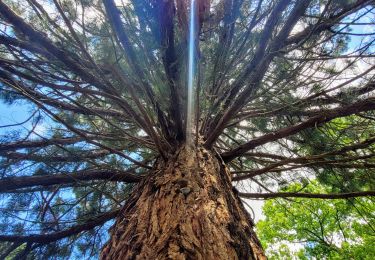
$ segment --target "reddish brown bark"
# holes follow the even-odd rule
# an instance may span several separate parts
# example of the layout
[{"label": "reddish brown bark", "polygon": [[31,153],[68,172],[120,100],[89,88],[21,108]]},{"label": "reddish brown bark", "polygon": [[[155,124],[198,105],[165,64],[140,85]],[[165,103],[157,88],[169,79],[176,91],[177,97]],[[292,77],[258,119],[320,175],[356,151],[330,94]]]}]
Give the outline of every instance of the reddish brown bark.
[{"label": "reddish brown bark", "polygon": [[253,223],[237,195],[232,190],[229,172],[222,161],[214,153],[201,148],[190,148],[184,147],[179,150],[176,155],[165,163],[160,161],[151,175],[146,178],[136,187],[111,230],[111,239],[102,250],[101,259],[266,259],[261,246],[253,230]]}]

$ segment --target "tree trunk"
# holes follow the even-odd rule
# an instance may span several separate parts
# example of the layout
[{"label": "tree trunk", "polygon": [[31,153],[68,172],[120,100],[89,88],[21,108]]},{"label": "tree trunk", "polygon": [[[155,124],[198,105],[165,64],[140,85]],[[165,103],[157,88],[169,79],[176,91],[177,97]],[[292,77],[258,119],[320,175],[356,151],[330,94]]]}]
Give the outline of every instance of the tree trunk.
[{"label": "tree trunk", "polygon": [[207,150],[202,147],[194,148],[182,147],[176,154],[166,162],[159,161],[156,165],[155,171],[146,178],[136,187],[111,230],[111,238],[102,250],[101,259],[240,259],[266,259],[261,246],[253,230],[253,223],[237,195],[233,190],[228,169],[215,153]]}]

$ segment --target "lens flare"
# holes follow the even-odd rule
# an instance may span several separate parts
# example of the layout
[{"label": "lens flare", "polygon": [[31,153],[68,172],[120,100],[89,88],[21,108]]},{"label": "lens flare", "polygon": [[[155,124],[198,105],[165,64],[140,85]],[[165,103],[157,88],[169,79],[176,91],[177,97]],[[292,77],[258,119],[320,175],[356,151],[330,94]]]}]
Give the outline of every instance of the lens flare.
[{"label": "lens flare", "polygon": [[187,100],[187,112],[186,121],[187,119],[186,126],[186,139],[188,144],[193,144],[193,139],[194,117],[195,113],[194,112],[194,88],[195,76],[194,78],[195,72],[195,49],[196,27],[196,7],[195,0],[191,0],[190,5],[190,21],[189,25],[188,54],[188,77]]}]

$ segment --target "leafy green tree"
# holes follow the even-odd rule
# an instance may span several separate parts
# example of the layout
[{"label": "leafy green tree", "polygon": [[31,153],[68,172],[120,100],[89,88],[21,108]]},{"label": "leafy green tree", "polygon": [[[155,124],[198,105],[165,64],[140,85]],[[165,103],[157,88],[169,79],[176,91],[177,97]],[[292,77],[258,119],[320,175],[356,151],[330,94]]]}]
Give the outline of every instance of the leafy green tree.
[{"label": "leafy green tree", "polygon": [[[374,108],[374,1],[370,0],[193,0],[2,0],[0,4],[0,76],[1,120],[10,115],[8,107],[19,107],[23,118],[14,122],[0,122],[0,258],[39,259],[103,258],[109,259],[265,259],[263,249],[253,229],[254,224],[241,199],[252,198],[303,198],[343,199],[340,205],[361,201],[361,212],[370,218],[371,201],[367,198],[375,195],[373,172],[375,164]],[[345,229],[349,237],[372,230],[361,231],[363,222]],[[328,187],[308,190],[315,178]],[[311,254],[321,255],[328,249],[314,245]],[[284,190],[291,182],[307,188],[300,190]],[[286,255],[292,251],[284,246],[279,253]],[[341,217],[352,214],[348,209]]]},{"label": "leafy green tree", "polygon": [[[373,199],[369,198],[355,198],[348,200],[327,200],[317,199],[295,198],[296,199],[286,200],[279,199],[266,201],[264,208],[265,219],[257,222],[257,231],[262,242],[269,254],[270,259],[309,259],[313,258],[322,259],[371,259],[375,253],[373,245],[375,241],[374,235],[374,220],[373,213],[375,209]],[[315,181],[303,190],[312,193],[325,193],[330,192],[330,188]],[[291,184],[284,192],[292,192],[304,188],[299,184]]]}]

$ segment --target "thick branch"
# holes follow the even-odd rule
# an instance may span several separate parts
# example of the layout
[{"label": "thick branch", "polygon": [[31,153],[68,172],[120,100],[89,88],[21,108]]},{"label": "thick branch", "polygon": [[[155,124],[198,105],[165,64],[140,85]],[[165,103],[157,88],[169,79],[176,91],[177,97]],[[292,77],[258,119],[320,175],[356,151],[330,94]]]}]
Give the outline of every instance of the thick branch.
[{"label": "thick branch", "polygon": [[51,58],[52,58],[52,55],[43,49],[40,48],[36,46],[30,42],[26,42],[19,39],[14,38],[3,35],[0,35],[0,44],[7,45],[9,45],[23,49],[24,49],[33,53],[38,53],[46,57]]},{"label": "thick branch", "polygon": [[170,91],[170,98],[169,107],[170,113],[175,123],[177,133],[176,137],[179,141],[183,138],[183,134],[182,119],[180,111],[181,108],[180,103],[180,89],[178,85],[178,64],[176,52],[174,43],[175,39],[174,26],[174,18],[175,10],[174,1],[161,1],[157,5],[159,10],[158,11],[161,40],[162,56],[165,71],[168,79],[168,83]]},{"label": "thick branch", "polygon": [[8,7],[3,1],[0,1],[0,15],[5,18],[8,22],[14,25],[15,29],[25,35],[34,42],[43,47],[50,53],[67,66],[71,70],[95,85],[102,87],[104,89],[108,89],[99,82],[97,78],[85,70],[79,65],[80,63],[75,60],[78,57],[71,57],[75,55],[68,53],[60,47],[58,47],[52,42],[43,34],[37,31],[31,26],[28,24]]},{"label": "thick branch", "polygon": [[53,145],[64,145],[73,144],[78,142],[83,141],[83,139],[78,137],[71,137],[67,138],[57,138],[42,140],[22,141],[14,142],[10,143],[0,144],[0,152],[10,151],[19,149],[30,148],[39,148],[48,146]]},{"label": "thick branch", "polygon": [[319,22],[319,24],[310,25],[304,30],[290,37],[286,40],[285,45],[288,45],[301,42],[301,41],[305,40],[313,35],[317,35],[324,31],[328,30],[340,20],[349,15],[353,13],[371,2],[371,0],[360,0],[348,5],[342,10],[338,13],[331,16],[324,20]]},{"label": "thick branch", "polygon": [[78,234],[84,231],[90,230],[98,226],[102,225],[106,222],[116,217],[121,210],[117,210],[102,214],[82,224],[74,226],[65,230],[47,234],[32,234],[23,236],[19,235],[0,235],[0,241],[23,242],[39,243],[46,244],[50,243],[63,238]]},{"label": "thick branch", "polygon": [[[226,126],[227,128],[234,126],[238,127],[238,123],[246,119],[257,117],[276,117],[281,115],[300,116],[315,116],[325,112],[324,110],[318,109],[304,109],[312,106],[316,106],[332,104],[342,104],[346,100],[350,100],[354,97],[358,97],[362,95],[366,94],[375,90],[375,81],[370,81],[362,87],[356,88],[349,88],[336,94],[332,96],[329,96],[327,91],[322,91],[306,98],[301,99],[295,102],[272,110],[266,109],[253,109],[246,111],[237,114],[235,118],[239,118]],[[369,72],[375,68],[375,66],[368,70],[364,73],[359,75],[360,77],[355,77],[347,82],[336,87],[332,91],[346,85],[348,83],[360,78]],[[273,107],[270,103],[266,105],[272,108]]]},{"label": "thick branch", "polygon": [[279,130],[262,136],[254,139],[228,152],[223,153],[222,157],[224,161],[228,162],[254,148],[267,143],[289,136],[297,133],[305,129],[318,126],[319,125],[330,121],[336,118],[350,115],[358,113],[375,109],[375,98],[368,98],[368,99],[361,101],[355,103],[347,106],[336,108],[337,109],[328,110],[324,113],[313,117],[304,122],[284,128]]},{"label": "thick branch", "polygon": [[78,162],[87,159],[95,159],[103,157],[109,155],[112,151],[102,150],[95,150],[91,151],[87,151],[78,153],[72,151],[70,155],[56,155],[40,154],[13,152],[0,152],[0,157],[4,157],[8,159],[19,160],[26,160],[38,162]]},{"label": "thick branch", "polygon": [[0,179],[0,192],[7,192],[13,190],[29,187],[36,186],[48,186],[60,184],[66,184],[78,182],[82,181],[101,180],[124,182],[131,183],[138,182],[144,175],[138,175],[134,173],[131,170],[129,171],[122,172],[114,170],[83,170],[76,173],[63,173],[51,175],[30,176],[20,177],[14,177],[4,178]]},{"label": "thick branch", "polygon": [[[356,160],[367,159],[373,157],[373,154],[362,156],[356,157],[352,157],[336,160],[324,160],[325,157],[336,155],[344,154],[350,151],[354,151],[360,149],[365,148],[369,146],[375,142],[375,138],[371,138],[362,142],[352,145],[343,147],[343,148],[335,151],[314,155],[304,157],[290,158],[284,158],[278,162],[269,165],[264,168],[246,171],[237,171],[232,173],[245,173],[247,174],[235,176],[232,180],[237,181],[251,178],[265,173],[279,171],[277,172],[288,170],[305,167],[317,166],[323,166],[328,165],[332,167],[341,168],[372,168],[375,166],[367,163],[363,164],[341,164],[344,162],[351,162]],[[287,168],[277,168],[280,166],[286,165],[291,163],[296,163],[301,165],[297,165]]]}]

